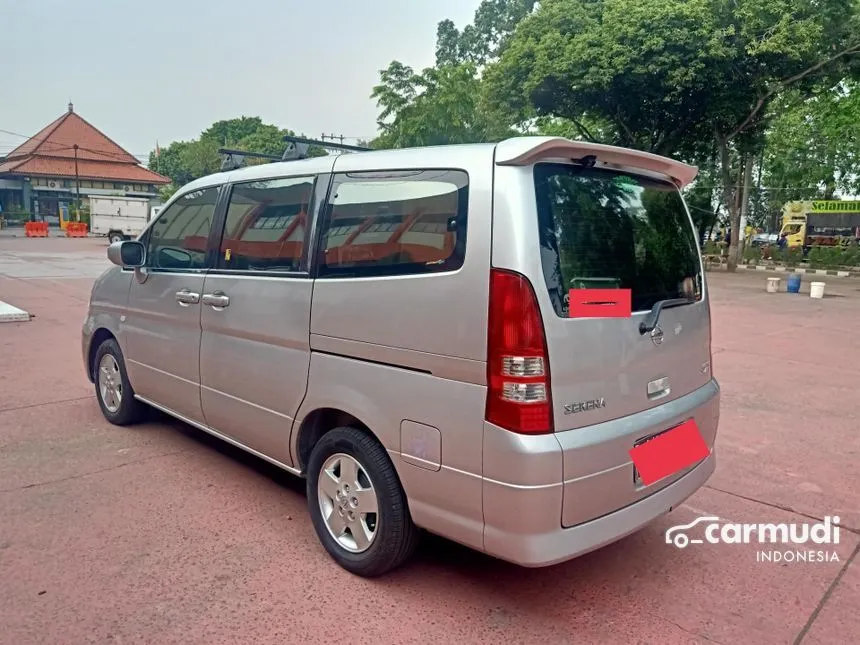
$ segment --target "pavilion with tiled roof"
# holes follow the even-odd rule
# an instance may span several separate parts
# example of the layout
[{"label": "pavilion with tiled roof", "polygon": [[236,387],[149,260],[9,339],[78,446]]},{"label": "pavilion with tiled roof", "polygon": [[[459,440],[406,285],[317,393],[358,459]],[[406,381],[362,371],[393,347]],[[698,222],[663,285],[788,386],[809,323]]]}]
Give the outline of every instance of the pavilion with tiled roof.
[{"label": "pavilion with tiled roof", "polygon": [[158,196],[158,187],[170,183],[170,179],[143,167],[137,159],[77,114],[70,102],[67,112],[4,157],[0,159],[0,204],[4,213],[17,209],[43,217],[56,217],[61,207],[70,207],[79,192],[82,202],[90,195],[110,195],[152,197]]}]

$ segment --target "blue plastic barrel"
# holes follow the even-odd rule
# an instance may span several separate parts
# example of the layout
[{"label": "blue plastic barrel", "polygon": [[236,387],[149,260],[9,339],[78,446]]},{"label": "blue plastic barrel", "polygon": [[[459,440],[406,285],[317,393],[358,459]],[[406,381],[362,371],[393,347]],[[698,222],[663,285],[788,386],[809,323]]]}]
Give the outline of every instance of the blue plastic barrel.
[{"label": "blue plastic barrel", "polygon": [[788,276],[787,285],[787,293],[799,293],[801,284],[801,274],[792,274]]}]

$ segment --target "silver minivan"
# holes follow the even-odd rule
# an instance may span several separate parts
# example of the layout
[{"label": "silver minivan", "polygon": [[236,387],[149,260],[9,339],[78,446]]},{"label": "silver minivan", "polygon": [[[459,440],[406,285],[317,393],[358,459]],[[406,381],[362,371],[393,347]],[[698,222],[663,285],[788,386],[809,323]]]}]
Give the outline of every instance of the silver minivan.
[{"label": "silver minivan", "polygon": [[[408,559],[422,529],[519,565],[534,567],[555,564],[619,540],[676,507],[705,483],[714,470],[720,389],[712,374],[709,297],[695,230],[680,191],[696,177],[696,168],[653,154],[553,137],[519,137],[496,143],[354,153],[259,165],[212,175],[183,186],[136,240],[111,244],[107,253],[114,266],[96,280],[83,330],[83,360],[105,418],[116,425],[132,424],[153,407],[306,479],[309,512],[318,537],[335,562],[361,576],[381,575]],[[692,420],[706,449],[698,459],[654,480],[643,480],[630,455],[639,444]],[[584,313],[581,294],[604,294]]]}]

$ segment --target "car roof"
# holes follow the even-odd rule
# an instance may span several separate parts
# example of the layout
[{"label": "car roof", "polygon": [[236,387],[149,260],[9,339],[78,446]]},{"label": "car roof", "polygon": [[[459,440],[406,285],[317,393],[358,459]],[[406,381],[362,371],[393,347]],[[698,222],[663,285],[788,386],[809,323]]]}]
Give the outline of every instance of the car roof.
[{"label": "car roof", "polygon": [[[418,154],[437,156],[442,152],[446,155],[456,154],[468,156],[475,153],[494,152],[496,165],[527,165],[539,159],[558,157],[567,159],[595,155],[602,165],[617,166],[633,166],[668,176],[681,188],[693,180],[698,172],[697,168],[669,158],[642,151],[557,137],[537,136],[522,136],[507,139],[497,143],[475,143],[378,150],[347,153],[352,169],[363,164],[374,165],[373,159],[384,165]],[[188,183],[181,188],[181,193],[217,186],[222,184],[298,175],[330,172],[338,154],[305,159],[262,164],[209,175]]]}]

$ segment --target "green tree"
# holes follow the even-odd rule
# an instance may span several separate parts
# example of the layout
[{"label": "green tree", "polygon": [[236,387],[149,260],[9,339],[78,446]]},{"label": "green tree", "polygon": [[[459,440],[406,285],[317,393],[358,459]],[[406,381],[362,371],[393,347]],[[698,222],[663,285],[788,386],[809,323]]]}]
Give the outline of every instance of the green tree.
[{"label": "green tree", "polygon": [[776,114],[768,128],[764,162],[764,182],[772,189],[780,202],[802,199],[832,199],[838,193],[851,195],[860,193],[860,83],[845,79],[833,87],[824,87],[806,99],[797,91],[787,92],[775,102]]},{"label": "green tree", "polygon": [[[154,151],[150,153],[149,167],[172,179],[173,190],[193,180],[219,171],[221,166],[221,156],[218,152],[219,147],[273,155],[281,155],[287,147],[283,137],[296,135],[293,131],[279,128],[275,125],[263,123],[259,117],[243,117],[215,122],[201,134],[199,138],[189,141],[175,141],[160,151],[157,157]],[[270,161],[247,156],[244,161],[245,165],[254,165]],[[321,147],[311,146],[309,156],[318,156],[327,154]]]},{"label": "green tree", "polygon": [[[570,120],[589,139],[584,114],[610,123],[603,133],[614,137],[609,142],[693,160],[709,156],[716,146],[723,206],[728,210],[734,231],[738,231],[752,177],[754,160],[762,145],[768,117],[774,115],[774,100],[790,87],[806,93],[825,77],[842,78],[860,47],[860,13],[857,0],[689,0],[685,2],[655,2],[651,0],[544,0],[532,14],[522,19],[496,62],[485,71],[487,97],[491,108],[508,115],[511,123],[539,116]],[[738,251],[734,234],[730,268],[734,267]]]},{"label": "green tree", "polygon": [[376,99],[379,110],[378,125],[381,133],[370,145],[375,148],[474,142],[498,140],[514,133],[508,123],[500,119],[482,101],[480,70],[487,62],[497,58],[507,45],[519,22],[533,11],[537,4],[536,0],[483,0],[476,11],[472,23],[459,30],[451,20],[443,20],[437,26],[436,65],[417,73],[410,67],[396,60],[380,73],[380,83],[373,89],[372,98]]},{"label": "green tree", "polygon": [[442,20],[437,27],[436,67],[469,62],[482,65],[493,59],[497,58],[507,45],[518,24],[535,9],[538,0],[483,0],[474,14],[473,22],[459,31],[451,20]]},{"label": "green tree", "polygon": [[271,134],[271,128],[278,130],[275,126],[265,126],[260,117],[242,117],[215,122],[201,134],[201,139],[208,139],[214,141],[218,146],[231,148],[252,135],[256,134],[266,128]]},{"label": "green tree", "polygon": [[475,65],[469,62],[426,69],[420,74],[395,60],[381,75],[381,82],[375,87],[371,96],[376,99],[380,111],[378,122],[381,133],[372,143],[373,148],[387,148],[481,142],[504,138],[511,129],[499,125],[480,105],[480,82],[476,75]]}]

